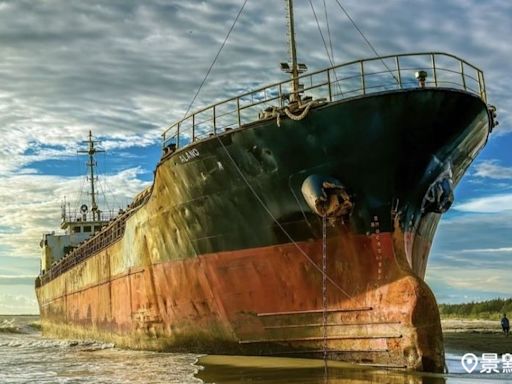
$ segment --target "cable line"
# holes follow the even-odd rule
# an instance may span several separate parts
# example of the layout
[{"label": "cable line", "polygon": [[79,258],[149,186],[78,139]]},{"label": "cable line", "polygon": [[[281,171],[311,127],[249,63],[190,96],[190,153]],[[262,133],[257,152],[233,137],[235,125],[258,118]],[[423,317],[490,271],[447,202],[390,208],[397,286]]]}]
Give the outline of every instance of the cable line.
[{"label": "cable line", "polygon": [[185,118],[189,112],[199,93],[206,81],[210,73],[225,45],[239,18],[248,0],[244,0],[244,1],[238,13],[223,42],[208,69],[206,74],[201,83],[195,94],[186,111],[183,118]]},{"label": "cable line", "polygon": [[[346,9],[343,7],[339,0],[335,0],[342,11],[347,17],[354,27],[359,33],[376,56],[380,58],[381,55],[380,55],[365,35],[362,31],[357,25]],[[387,65],[383,59],[380,59],[383,64],[385,67],[390,73],[399,85],[399,81],[397,78],[393,73],[393,72]]]},{"label": "cable line", "polygon": [[[336,66],[335,65],[333,61],[333,57],[329,54],[329,49],[321,29],[319,21],[315,10],[311,0],[308,0],[312,10],[318,29],[324,45],[327,55],[329,61],[332,67]],[[337,77],[336,71],[333,68],[333,73],[335,77],[337,85],[341,95],[343,95],[343,93],[341,89],[341,86]],[[331,48],[332,50],[332,46],[331,44]]]},{"label": "cable line", "polygon": [[327,11],[326,2],[327,1],[323,0],[324,10],[325,17],[329,40],[329,44],[331,53],[331,55],[333,62],[335,61],[333,48],[332,43],[331,33],[329,20]]}]

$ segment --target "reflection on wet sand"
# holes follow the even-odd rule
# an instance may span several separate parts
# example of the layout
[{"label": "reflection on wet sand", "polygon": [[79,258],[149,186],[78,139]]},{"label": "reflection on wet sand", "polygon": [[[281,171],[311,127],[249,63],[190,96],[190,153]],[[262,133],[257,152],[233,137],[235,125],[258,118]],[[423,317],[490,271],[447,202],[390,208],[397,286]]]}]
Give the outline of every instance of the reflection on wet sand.
[{"label": "reflection on wet sand", "polygon": [[430,374],[409,373],[400,371],[386,370],[339,362],[329,361],[327,371],[322,360],[256,357],[246,356],[216,356],[211,355],[200,358],[197,364],[205,368],[198,372],[197,377],[206,383],[227,384],[244,383],[273,384],[338,384],[345,383],[356,384],[365,383],[436,384],[444,384],[445,380],[442,375]]}]

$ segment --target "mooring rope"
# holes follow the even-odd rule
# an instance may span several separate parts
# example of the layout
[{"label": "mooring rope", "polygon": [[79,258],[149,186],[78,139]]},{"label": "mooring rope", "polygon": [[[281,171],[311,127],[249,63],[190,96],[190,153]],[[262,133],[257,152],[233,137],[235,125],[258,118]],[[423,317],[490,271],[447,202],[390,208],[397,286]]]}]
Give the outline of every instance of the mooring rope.
[{"label": "mooring rope", "polygon": [[274,112],[275,113],[277,126],[280,127],[281,119],[281,114],[283,111],[285,115],[292,120],[297,121],[303,120],[308,114],[311,108],[321,105],[325,103],[325,99],[319,99],[317,100],[312,100],[302,106],[303,109],[301,113],[297,115],[290,111],[289,106],[285,107],[281,109],[275,109]]},{"label": "mooring rope", "polygon": [[326,363],[328,355],[327,344],[327,278],[326,280],[327,272],[327,216],[324,214],[322,217],[322,268],[323,272],[322,279],[322,292],[323,314],[323,358]]},{"label": "mooring rope", "polygon": [[310,109],[313,105],[314,101],[312,101],[308,103],[302,112],[298,115],[293,114],[289,109],[288,107],[284,108],[284,111],[287,116],[288,117],[292,120],[297,121],[304,119],[308,113]]}]

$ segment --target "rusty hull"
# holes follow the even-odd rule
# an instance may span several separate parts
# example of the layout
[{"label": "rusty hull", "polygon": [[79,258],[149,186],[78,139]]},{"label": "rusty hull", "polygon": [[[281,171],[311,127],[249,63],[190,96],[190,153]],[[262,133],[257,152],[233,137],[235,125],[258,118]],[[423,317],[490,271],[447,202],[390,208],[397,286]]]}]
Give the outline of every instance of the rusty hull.
[{"label": "rusty hull", "polygon": [[490,125],[487,107],[480,99],[464,92],[446,89],[399,90],[335,103],[312,109],[302,121],[281,120],[279,128],[275,120],[265,120],[200,141],[184,149],[196,151],[194,157],[180,156],[180,150],[161,159],[149,200],[127,219],[123,237],[36,289],[44,333],[70,337],[92,337],[134,348],[193,351],[204,353],[276,355],[322,357],[323,339],[322,274],[320,270],[322,249],[321,220],[301,197],[301,185],[310,174],[334,177],[345,186],[353,207],[349,216],[332,221],[328,227],[327,345],[329,358],[381,366],[441,372],[444,366],[442,336],[437,306],[433,294],[423,280],[432,238],[440,215],[422,210],[423,198],[437,177],[449,167],[455,185],[487,140]]},{"label": "rusty hull", "polygon": [[[188,260],[126,266],[123,249],[131,245],[120,242],[38,289],[45,334],[67,337],[95,338],[134,348],[195,352],[320,357],[323,346],[322,307],[322,276],[318,269],[322,244],[318,241],[283,245],[204,255]],[[382,366],[440,371],[444,361],[441,330],[436,302],[429,288],[408,266],[407,260],[401,259],[403,252],[394,252],[397,245],[403,249],[399,237],[377,231],[370,235],[355,235],[342,226],[335,229],[340,232],[328,241],[328,275],[331,280],[328,286],[327,331],[329,358]]]}]

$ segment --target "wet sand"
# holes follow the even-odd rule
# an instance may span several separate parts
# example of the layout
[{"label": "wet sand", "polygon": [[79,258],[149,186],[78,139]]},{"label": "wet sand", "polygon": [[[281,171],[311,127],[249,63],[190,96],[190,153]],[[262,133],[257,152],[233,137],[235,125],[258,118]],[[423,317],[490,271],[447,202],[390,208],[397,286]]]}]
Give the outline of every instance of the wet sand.
[{"label": "wet sand", "polygon": [[493,320],[469,320],[447,319],[442,321],[443,334],[446,353],[463,354],[470,352],[477,354],[486,353],[484,352],[501,354],[508,353],[512,353],[512,334],[507,337],[503,334],[499,321]]},{"label": "wet sand", "polygon": [[[478,383],[485,379],[489,382],[490,377],[472,376],[465,373],[460,363],[460,356],[470,352],[478,356],[486,352],[502,354],[507,353],[512,353],[512,336],[505,337],[501,330],[499,321],[479,320],[450,320],[442,320],[445,348],[447,355],[453,361],[446,361],[451,375],[385,370],[339,362],[329,361],[329,369],[327,375],[324,370],[324,364],[322,360],[294,359],[271,357],[233,356],[218,356],[212,355],[204,356],[199,359],[199,364],[206,368],[198,373],[196,377],[200,378],[206,383],[214,382],[226,384],[251,382],[281,384],[297,383],[301,384],[346,383],[404,383],[417,384],[458,383],[461,378],[468,383]],[[492,376],[492,383],[509,382],[507,377],[505,381],[502,376]]]},{"label": "wet sand", "polygon": [[198,364],[205,368],[197,373],[196,377],[206,383],[229,384],[251,383],[270,384],[364,384],[374,383],[399,384],[447,384],[442,374],[425,374],[414,372],[405,372],[397,370],[389,370],[328,360],[328,369],[323,360],[317,359],[316,360],[296,358],[249,356],[232,356],[208,355],[200,358]]}]

